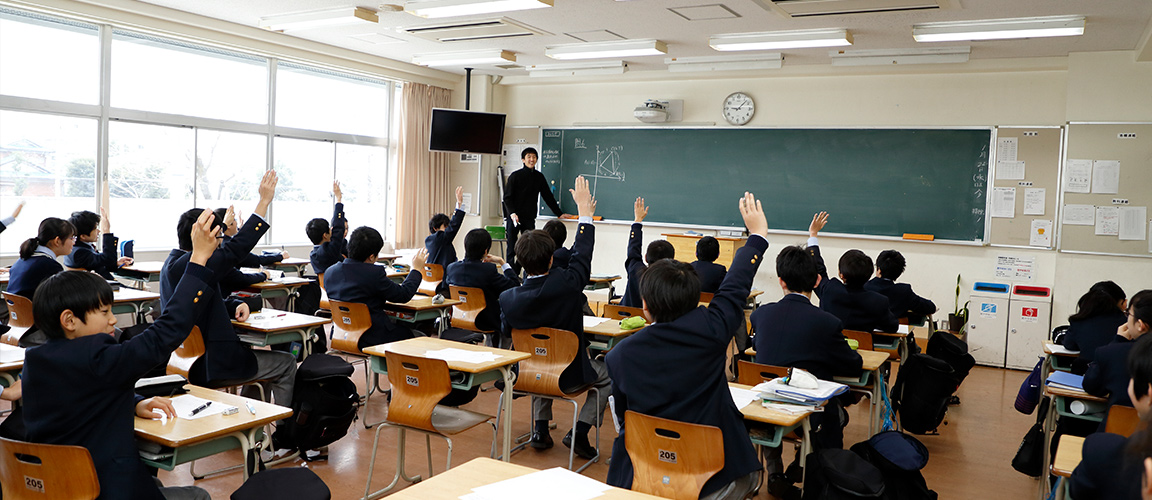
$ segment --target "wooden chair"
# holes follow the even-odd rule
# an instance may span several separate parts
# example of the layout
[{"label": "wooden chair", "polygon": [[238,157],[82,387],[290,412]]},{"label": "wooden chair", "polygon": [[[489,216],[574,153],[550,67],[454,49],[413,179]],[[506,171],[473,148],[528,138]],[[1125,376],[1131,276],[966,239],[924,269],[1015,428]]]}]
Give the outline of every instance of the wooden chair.
[{"label": "wooden chair", "polygon": [[700,297],[700,303],[706,305],[710,304],[714,297],[714,293],[701,292]]},{"label": "wooden chair", "polygon": [[621,320],[634,316],[644,317],[642,308],[622,306],[614,304],[604,304],[600,317]]},{"label": "wooden chair", "polygon": [[866,332],[846,329],[841,332],[847,338],[856,340],[858,343],[858,349],[869,350],[873,350],[873,342],[871,332]]},{"label": "wooden chair", "polygon": [[737,382],[741,384],[754,386],[766,381],[781,377],[787,377],[789,368],[785,367],[773,365],[761,364],[743,360],[739,360],[738,365],[738,378]]},{"label": "wooden chair", "polygon": [[[386,421],[376,430],[364,499],[370,499],[380,497],[395,487],[401,477],[410,482],[420,482],[420,476],[409,476],[405,470],[405,454],[406,430],[425,433],[428,452],[429,477],[433,474],[430,438],[434,434],[445,439],[448,447],[446,470],[451,467],[452,441],[448,436],[454,435],[486,422],[492,424],[491,416],[454,407],[438,405],[438,402],[450,393],[452,389],[447,363],[443,360],[405,355],[389,351],[386,355],[388,377],[393,393]],[[381,431],[385,427],[396,427],[399,432],[399,440],[396,473],[391,483],[383,489],[370,493],[371,480]],[[490,455],[495,453],[496,428],[493,424],[493,438]]]},{"label": "wooden chair", "polygon": [[680,422],[646,415],[629,410],[625,416],[625,440],[626,450],[632,462],[634,471],[632,490],[671,499],[692,500],[699,498],[700,492],[706,481],[724,467],[723,436],[719,427]]},{"label": "wooden chair", "polygon": [[[572,427],[575,430],[581,407],[575,398],[584,392],[594,391],[598,393],[599,389],[590,384],[576,388],[562,388],[559,381],[561,373],[573,362],[580,348],[580,341],[575,333],[565,330],[544,327],[532,329],[513,329],[511,333],[514,350],[531,354],[529,359],[520,362],[517,380],[513,388],[515,392],[541,398],[566,401],[573,404]],[[600,413],[597,417],[595,450],[597,454],[574,471],[579,473],[600,458]],[[572,470],[574,462],[574,445],[570,448],[568,469]],[[523,448],[528,443],[522,443],[508,453]],[[504,401],[501,397],[501,408]],[[502,413],[498,409],[498,417]]]},{"label": "wooden chair", "polygon": [[424,265],[422,272],[422,280],[418,289],[417,293],[428,296],[432,296],[436,295],[436,291],[443,279],[444,275],[444,269],[442,265],[428,263]]},{"label": "wooden chair", "polygon": [[327,313],[330,318],[331,312],[331,304],[324,285],[324,274],[320,273],[318,276],[318,283],[321,290],[321,294],[319,302],[319,309],[316,315],[320,315],[323,313]]},{"label": "wooden chair", "polygon": [[65,498],[73,500],[92,500],[100,495],[100,487],[91,455],[85,447],[29,443],[0,438],[0,487],[6,500],[42,500],[52,498]]},{"label": "wooden chair", "polygon": [[[370,369],[369,362],[370,357],[358,347],[359,340],[364,333],[372,327],[372,321],[367,304],[340,301],[329,298],[330,309],[332,316],[332,333],[329,345],[329,352],[338,352],[346,357],[350,356],[356,358],[352,363],[364,363],[365,388],[366,392],[363,403],[366,408],[372,393],[379,390],[379,376]],[[369,424],[366,413],[363,422],[365,428],[369,429],[381,422]]]},{"label": "wooden chair", "polygon": [[451,327],[487,334],[492,334],[494,330],[484,330],[477,327],[475,322],[477,317],[486,307],[486,300],[482,289],[474,287],[466,287],[449,285],[450,299],[461,301],[459,304],[453,306],[451,321]]},{"label": "wooden chair", "polygon": [[9,324],[10,330],[0,337],[0,342],[11,345],[17,345],[23,335],[34,328],[34,323],[33,308],[31,300],[25,297],[7,292],[1,292],[2,296],[7,306],[9,313]]},{"label": "wooden chair", "polygon": [[1140,428],[1141,423],[1140,418],[1133,407],[1121,405],[1112,405],[1109,410],[1107,416],[1105,432],[1118,434],[1129,438],[1134,432]]}]

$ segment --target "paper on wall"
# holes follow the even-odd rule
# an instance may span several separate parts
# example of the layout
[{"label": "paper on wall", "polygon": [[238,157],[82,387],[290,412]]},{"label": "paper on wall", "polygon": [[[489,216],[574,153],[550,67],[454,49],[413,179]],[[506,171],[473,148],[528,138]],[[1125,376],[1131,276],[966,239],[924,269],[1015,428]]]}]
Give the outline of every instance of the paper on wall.
[{"label": "paper on wall", "polygon": [[1025,161],[997,161],[995,179],[1012,180],[1021,180],[1025,179]]},{"label": "paper on wall", "polygon": [[998,138],[997,143],[997,154],[996,158],[998,162],[1013,162],[1017,161],[1018,155],[1018,138],[1012,137],[1007,137],[1005,138]]},{"label": "paper on wall", "polygon": [[1063,211],[1063,224],[1070,225],[1094,225],[1095,217],[1095,207],[1092,205],[1065,205]]},{"label": "paper on wall", "polygon": [[1119,207],[1102,206],[1096,207],[1095,222],[1095,235],[1115,236],[1118,235],[1119,227]]},{"label": "paper on wall", "polygon": [[1093,160],[1077,159],[1069,159],[1066,163],[1065,168],[1064,191],[1074,193],[1089,193],[1091,185],[1093,164]]},{"label": "paper on wall", "polygon": [[1029,243],[1030,246],[1051,247],[1051,241],[1053,225],[1053,220],[1044,220],[1036,219],[1031,222],[1030,240]]},{"label": "paper on wall", "polygon": [[1120,162],[1115,160],[1095,160],[1093,163],[1092,178],[1092,193],[1114,194],[1118,193],[1118,189],[1120,172]]},{"label": "paper on wall", "polygon": [[1032,281],[1034,272],[1035,261],[1035,257],[1021,257],[1002,255],[998,255],[994,271],[994,276],[999,279],[1005,279],[1013,281]]},{"label": "paper on wall", "polygon": [[1023,215],[1044,215],[1045,209],[1046,188],[1025,188],[1024,206]]},{"label": "paper on wall", "polygon": [[1119,207],[1119,228],[1118,235],[1120,240],[1143,240],[1147,238],[1145,222],[1147,221],[1147,207]]},{"label": "paper on wall", "polygon": [[461,210],[467,213],[472,213],[471,210],[472,193],[463,193],[462,196]]},{"label": "paper on wall", "polygon": [[1016,188],[1010,187],[994,187],[992,194],[992,202],[991,217],[998,218],[1013,218],[1015,215],[1015,204]]}]

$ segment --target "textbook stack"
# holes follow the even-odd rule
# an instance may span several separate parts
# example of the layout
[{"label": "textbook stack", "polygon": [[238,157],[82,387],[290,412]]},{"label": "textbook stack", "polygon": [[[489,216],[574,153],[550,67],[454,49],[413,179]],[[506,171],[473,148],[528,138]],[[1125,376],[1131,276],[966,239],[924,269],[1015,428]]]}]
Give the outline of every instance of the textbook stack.
[{"label": "textbook stack", "polygon": [[793,414],[817,411],[822,411],[824,405],[830,398],[848,391],[847,386],[839,383],[812,378],[815,382],[815,386],[799,387],[789,384],[790,377],[780,377],[763,383],[754,387],[762,401],[762,405],[766,408]]}]

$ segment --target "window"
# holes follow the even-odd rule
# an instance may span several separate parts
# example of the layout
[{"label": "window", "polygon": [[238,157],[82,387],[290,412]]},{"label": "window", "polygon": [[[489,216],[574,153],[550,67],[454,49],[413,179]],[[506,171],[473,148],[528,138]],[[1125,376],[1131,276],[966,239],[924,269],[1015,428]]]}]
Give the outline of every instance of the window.
[{"label": "window", "polygon": [[388,85],[383,82],[337,76],[330,72],[281,62],[277,68],[276,121],[278,126],[315,130],[363,136],[387,137],[389,121],[388,106]]},{"label": "window", "polygon": [[272,206],[271,243],[276,245],[295,244],[310,244],[304,231],[307,221],[317,217],[330,218],[334,201],[331,192],[331,187],[334,177],[334,142],[305,140],[276,137],[274,143],[275,168],[279,177],[276,199]]},{"label": "window", "polygon": [[49,19],[41,16],[0,9],[0,94],[94,105],[99,103],[99,65],[100,47],[97,27],[89,24]]},{"label": "window", "polygon": [[259,198],[258,189],[263,174],[266,170],[266,136],[199,129],[197,133],[196,188],[196,206],[208,208],[225,208],[229,205],[234,205],[244,218],[248,216]]},{"label": "window", "polygon": [[387,148],[346,144],[336,144],[336,179],[340,181],[343,194],[346,216],[351,218],[354,227],[365,225],[375,228],[383,235],[389,235],[386,224],[388,212],[386,200],[388,200],[388,152]]},{"label": "window", "polygon": [[188,128],[121,122],[111,122],[109,126],[109,166],[110,216],[113,232],[122,240],[134,239],[136,248],[151,250],[165,250],[177,247],[176,225],[180,214],[194,207],[193,167],[195,130]]}]

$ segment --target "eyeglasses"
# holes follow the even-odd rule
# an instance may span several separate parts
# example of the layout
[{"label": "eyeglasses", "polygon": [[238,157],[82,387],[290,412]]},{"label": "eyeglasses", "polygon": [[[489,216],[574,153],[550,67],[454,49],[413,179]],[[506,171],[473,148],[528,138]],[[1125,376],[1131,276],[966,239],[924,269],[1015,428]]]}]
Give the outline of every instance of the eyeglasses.
[{"label": "eyeglasses", "polygon": [[77,241],[77,236],[75,235],[70,237],[70,240],[74,242]]}]

